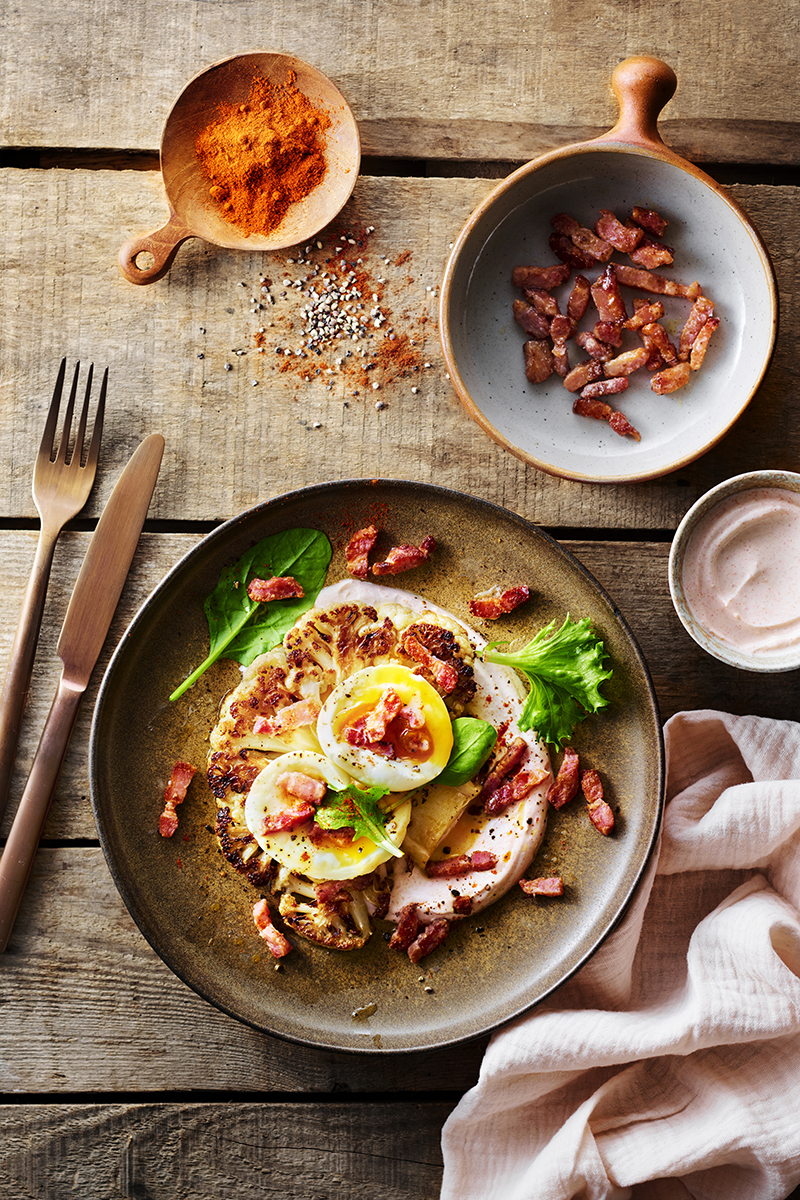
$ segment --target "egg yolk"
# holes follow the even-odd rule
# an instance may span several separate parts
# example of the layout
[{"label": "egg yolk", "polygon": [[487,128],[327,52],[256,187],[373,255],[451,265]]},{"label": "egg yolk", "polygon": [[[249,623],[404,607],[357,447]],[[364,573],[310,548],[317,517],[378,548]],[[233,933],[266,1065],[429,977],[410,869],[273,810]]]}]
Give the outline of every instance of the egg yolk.
[{"label": "egg yolk", "polygon": [[447,763],[453,744],[451,719],[443,700],[428,682],[404,666],[387,664],[363,669],[335,688],[324,705],[317,724],[317,735],[325,754],[342,769],[363,783],[386,787],[396,791],[408,791],[434,779]]}]

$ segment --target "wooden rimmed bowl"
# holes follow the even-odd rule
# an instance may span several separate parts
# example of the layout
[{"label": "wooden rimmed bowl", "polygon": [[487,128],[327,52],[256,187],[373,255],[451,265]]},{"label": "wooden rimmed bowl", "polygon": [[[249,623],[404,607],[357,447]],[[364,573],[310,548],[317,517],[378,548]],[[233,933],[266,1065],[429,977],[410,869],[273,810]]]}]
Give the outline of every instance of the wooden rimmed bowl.
[{"label": "wooden rimmed bowl", "polygon": [[[561,477],[580,481],[631,482],[662,476],[698,458],[727,432],[751,400],[768,366],[776,337],[778,301],[774,272],[762,240],[743,210],[713,179],[668,148],[658,134],[657,118],[678,84],[673,69],[656,58],[634,57],[619,63],[610,80],[621,109],[617,125],[600,137],[554,150],[521,167],[493,189],[464,225],[448,260],[440,296],[440,336],[449,374],[466,411],[496,442],[527,463]],[[513,319],[512,304],[521,293],[511,285],[512,268],[524,264],[544,265],[558,261],[548,243],[552,215],[565,211],[592,228],[601,208],[611,209],[623,220],[635,205],[655,209],[670,222],[663,240],[675,247],[675,264],[660,271],[687,284],[697,280],[715,304],[721,324],[711,342],[705,362],[686,387],[666,397],[653,394],[646,370],[631,377],[631,388],[615,400],[641,434],[641,442],[617,435],[604,423],[572,414],[572,397],[557,374],[536,386],[525,379],[522,347],[527,337]],[[690,303],[666,301],[666,327],[674,339]],[[572,366],[587,356],[577,348],[570,350]],[[593,281],[605,265],[583,273]],[[633,293],[623,287],[630,313]]]},{"label": "wooden rimmed bowl", "polygon": [[[360,165],[360,138],[355,118],[340,91],[321,71],[290,55],[269,50],[228,57],[199,72],[184,88],[172,108],[163,131],[160,153],[162,175],[170,210],[168,222],[157,231],[130,239],[120,250],[118,264],[123,275],[130,283],[147,284],[160,278],[169,270],[179,246],[189,237],[199,237],[218,246],[251,251],[273,251],[298,244],[313,237],[338,215],[355,187]],[[318,110],[328,114],[331,124],[322,136],[327,169],[322,181],[305,198],[291,206],[278,226],[268,235],[246,234],[225,218],[209,194],[209,181],[203,176],[195,149],[196,136],[212,121],[222,103],[244,104],[257,77],[278,85],[285,84],[293,74],[298,88]]]}]

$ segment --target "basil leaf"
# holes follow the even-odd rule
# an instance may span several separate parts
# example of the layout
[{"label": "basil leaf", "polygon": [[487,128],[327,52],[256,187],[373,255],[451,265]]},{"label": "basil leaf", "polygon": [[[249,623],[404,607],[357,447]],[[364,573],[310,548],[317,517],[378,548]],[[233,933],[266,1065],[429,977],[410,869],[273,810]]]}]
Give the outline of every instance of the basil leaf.
[{"label": "basil leaf", "polygon": [[493,725],[477,718],[461,718],[455,719],[452,723],[454,742],[448,763],[435,781],[457,787],[473,777],[488,758],[497,740],[497,732]]},{"label": "basil leaf", "polygon": [[401,857],[403,853],[386,834],[385,825],[387,815],[377,802],[390,791],[380,786],[365,788],[352,784],[343,790],[329,789],[315,813],[316,823],[323,829],[337,829],[352,826],[356,838],[365,837],[394,856]]},{"label": "basil leaf", "polygon": [[[172,694],[170,700],[176,700],[222,655],[247,666],[258,656],[278,644],[303,612],[312,607],[325,579],[332,552],[328,538],[318,530],[298,528],[271,535],[254,546],[233,565],[224,569],[217,585],[203,605],[209,628],[210,645],[208,656]],[[304,597],[263,603],[249,599],[246,588],[252,579],[286,575],[294,577],[304,589]]]}]

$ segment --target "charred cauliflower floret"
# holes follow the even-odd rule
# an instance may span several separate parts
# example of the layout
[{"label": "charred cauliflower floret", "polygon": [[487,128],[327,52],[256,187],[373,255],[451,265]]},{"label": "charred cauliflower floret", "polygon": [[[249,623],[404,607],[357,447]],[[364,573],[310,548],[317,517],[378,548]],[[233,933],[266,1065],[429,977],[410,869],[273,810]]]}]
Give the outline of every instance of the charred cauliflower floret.
[{"label": "charred cauliflower floret", "polygon": [[361,893],[340,887],[332,894],[319,894],[321,890],[296,876],[280,882],[287,890],[280,891],[279,913],[289,927],[309,940],[332,949],[345,950],[359,949],[365,945],[372,932],[366,900]]}]

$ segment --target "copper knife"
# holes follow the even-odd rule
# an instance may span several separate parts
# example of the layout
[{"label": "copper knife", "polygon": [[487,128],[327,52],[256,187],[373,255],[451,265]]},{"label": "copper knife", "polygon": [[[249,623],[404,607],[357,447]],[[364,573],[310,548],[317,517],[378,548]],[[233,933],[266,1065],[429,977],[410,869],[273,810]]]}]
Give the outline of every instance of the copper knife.
[{"label": "copper knife", "polygon": [[0,860],[0,953],[6,950],[39,843],[81,701],[102,648],[134,556],[160,468],[165,439],[158,433],[145,438],[132,456],[116,484],[95,529],[73,591],[56,649],[63,665],[57,692],[43,731],[32,768]]}]

